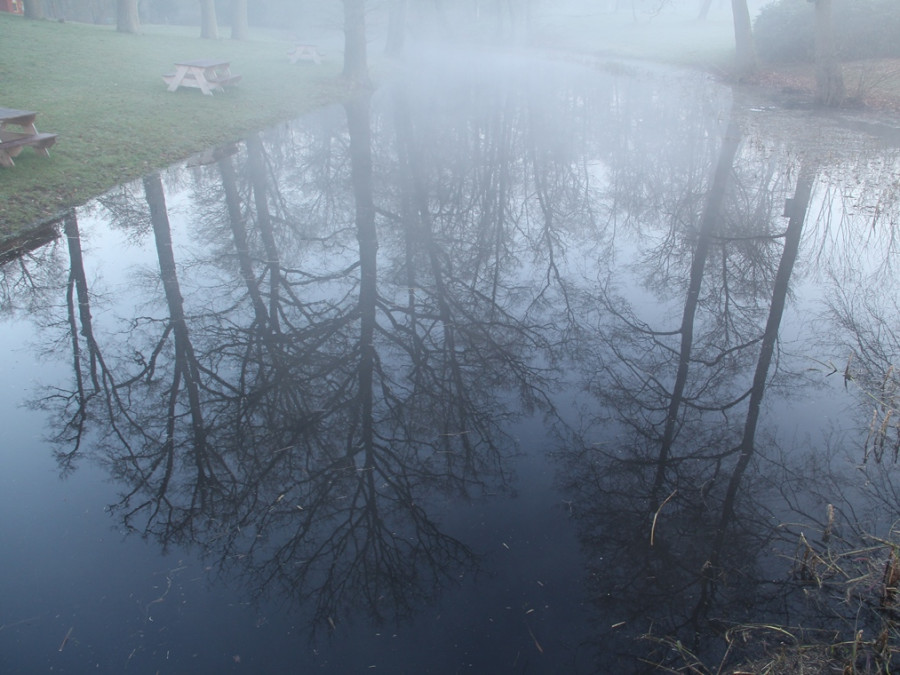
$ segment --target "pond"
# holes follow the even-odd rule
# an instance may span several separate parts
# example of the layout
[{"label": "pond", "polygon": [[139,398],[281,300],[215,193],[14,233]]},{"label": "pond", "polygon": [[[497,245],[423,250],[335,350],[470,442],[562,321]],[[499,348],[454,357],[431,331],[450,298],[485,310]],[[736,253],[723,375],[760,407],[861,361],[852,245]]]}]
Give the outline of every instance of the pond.
[{"label": "pond", "polygon": [[786,668],[889,664],[897,641],[898,396],[898,147],[892,130],[808,111],[766,108],[697,73],[621,63],[426,55],[398,82],[347,104],[325,109],[120,187],[73,211],[2,260],[3,445],[0,454],[0,598],[0,672],[219,673],[227,672],[556,673],[706,672],[779,660]]}]

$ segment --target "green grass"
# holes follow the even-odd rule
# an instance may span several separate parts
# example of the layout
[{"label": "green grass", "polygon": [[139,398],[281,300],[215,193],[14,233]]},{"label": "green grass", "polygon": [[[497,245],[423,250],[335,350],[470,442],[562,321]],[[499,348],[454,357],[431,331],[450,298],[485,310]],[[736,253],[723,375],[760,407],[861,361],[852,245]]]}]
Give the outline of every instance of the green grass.
[{"label": "green grass", "polygon": [[[344,98],[350,93],[347,84],[339,77],[340,59],[336,54],[319,67],[305,62],[291,66],[286,55],[291,43],[259,35],[245,41],[199,39],[199,29],[145,27],[141,35],[121,34],[109,27],[30,20],[0,12],[0,107],[38,111],[37,130],[59,134],[48,160],[27,147],[15,160],[15,167],[0,169],[0,239],[18,234],[113,187],[215,145],[240,138],[247,133],[298,116],[315,107]],[[210,98],[191,88],[169,93],[160,75],[173,71],[173,61],[212,57],[230,60],[233,72],[243,76],[239,85]]]}]

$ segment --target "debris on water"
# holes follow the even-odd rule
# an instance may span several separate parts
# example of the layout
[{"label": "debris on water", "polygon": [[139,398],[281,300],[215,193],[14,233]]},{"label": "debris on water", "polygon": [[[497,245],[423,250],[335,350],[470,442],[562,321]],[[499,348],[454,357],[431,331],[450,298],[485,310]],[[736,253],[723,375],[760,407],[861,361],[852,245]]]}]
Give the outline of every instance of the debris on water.
[{"label": "debris on water", "polygon": [[529,626],[528,631],[539,653],[543,654],[544,650]]},{"label": "debris on water", "polygon": [[660,505],[657,509],[654,515],[651,528],[650,537],[650,546],[653,547],[654,543],[656,527],[659,514],[663,507],[674,497],[678,490],[674,490]]},{"label": "debris on water", "polygon": [[74,626],[69,628],[60,645],[58,651],[62,652],[68,641],[73,631]]}]

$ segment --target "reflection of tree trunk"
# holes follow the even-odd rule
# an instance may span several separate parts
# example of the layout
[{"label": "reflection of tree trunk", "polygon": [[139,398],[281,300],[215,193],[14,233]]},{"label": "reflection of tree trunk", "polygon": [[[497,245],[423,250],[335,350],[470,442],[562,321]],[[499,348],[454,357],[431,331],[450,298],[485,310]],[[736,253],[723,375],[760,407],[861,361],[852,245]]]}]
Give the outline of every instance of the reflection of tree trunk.
[{"label": "reflection of tree trunk", "polygon": [[206,433],[202,413],[199,388],[199,370],[190,339],[177,273],[164,192],[159,174],[144,177],[144,184],[155,240],[161,275],[175,341],[175,367],[172,384],[168,394],[168,417],[166,445],[168,449],[170,467],[167,473],[171,473],[171,464],[175,441],[175,420],[177,416],[177,400],[182,381],[187,391],[193,436],[194,458],[198,474],[198,488],[204,483],[207,477],[206,465]]},{"label": "reflection of tree trunk", "polygon": [[[507,96],[504,107],[499,107],[494,120],[495,126],[492,134],[496,140],[492,149],[494,153],[489,164],[493,181],[489,188],[483,191],[483,216],[480,228],[486,237],[490,236],[493,227],[493,241],[484,243],[477,248],[484,253],[484,258],[493,258],[493,264],[491,291],[491,307],[495,308],[501,281],[502,267],[500,263],[504,256],[503,248],[506,234],[510,185],[510,173],[511,159],[515,154],[511,147],[513,143],[511,139],[515,114],[513,96]],[[478,266],[482,265],[482,256],[479,256]]]},{"label": "reflection of tree trunk", "polygon": [[816,99],[822,105],[832,107],[839,106],[846,96],[846,92],[840,65],[837,58],[832,19],[832,0],[815,0],[815,51],[816,73]]},{"label": "reflection of tree trunk", "polygon": [[[57,437],[60,444],[71,445],[71,450],[57,452],[56,457],[64,472],[72,469],[72,462],[78,455],[85,424],[88,418],[88,407],[95,397],[101,396],[100,406],[106,406],[100,416],[108,416],[108,423],[116,436],[123,440],[123,445],[127,447],[126,435],[119,424],[129,425],[132,421],[126,411],[127,405],[120,396],[121,392],[112,371],[106,364],[95,336],[90,306],[90,298],[81,245],[80,232],[76,214],[73,210],[65,215],[64,222],[70,269],[66,296],[68,321],[72,343],[73,363],[76,390],[73,397],[76,408]],[[88,375],[84,371],[84,354],[79,336],[83,336],[87,354]],[[90,386],[86,381],[88,376],[90,380]]]},{"label": "reflection of tree trunk", "polygon": [[259,329],[266,332],[269,322],[266,307],[262,297],[253,267],[245,224],[241,209],[241,201],[237,185],[236,175],[230,157],[226,155],[219,160],[219,166],[222,177],[229,220],[241,275],[250,296]]},{"label": "reflection of tree trunk", "polygon": [[373,460],[371,453],[374,447],[373,392],[375,357],[374,336],[376,319],[377,279],[377,235],[375,225],[375,209],[373,200],[371,134],[368,97],[355,99],[345,104],[350,140],[351,174],[355,202],[356,224],[360,255],[360,284],[359,307],[361,324],[360,331],[359,392],[362,435],[362,443],[366,451],[366,467],[370,469]]},{"label": "reflection of tree trunk", "polygon": [[780,263],[775,278],[773,296],[754,377],[738,462],[731,477],[723,506],[722,520],[717,536],[720,541],[732,511],[741,479],[755,450],[754,439],[769,370],[773,356],[780,323],[786,302],[790,278],[799,248],[801,234],[816,172],[804,166],[800,172],[792,203],[789,223],[785,236],[785,243]]},{"label": "reflection of tree trunk", "polygon": [[370,97],[355,98],[345,104],[350,142],[351,177],[355,204],[355,217],[360,257],[360,287],[358,305],[360,317],[358,380],[358,410],[361,436],[359,443],[350,444],[347,449],[348,453],[356,453],[361,445],[364,454],[359,489],[367,495],[364,501],[365,507],[366,530],[373,541],[377,541],[384,528],[379,511],[378,491],[376,485],[376,461],[374,403],[374,378],[376,359],[374,340],[376,323],[377,281],[377,250],[378,246],[375,218],[371,140]]},{"label": "reflection of tree trunk", "polygon": [[[557,220],[565,220],[565,218],[557,219],[551,187],[558,188],[560,181],[559,176],[552,173],[552,160],[545,169],[543,161],[546,157],[538,157],[539,131],[531,125],[529,137],[530,143],[529,152],[533,166],[533,178],[535,185],[535,194],[542,213],[541,246],[547,260],[547,271],[543,276],[545,280],[538,296],[542,297],[554,281],[560,290],[564,306],[562,308],[571,327],[578,324],[574,316],[568,291],[560,273],[557,261],[557,249],[564,254],[565,250],[562,244],[557,244],[561,239],[561,233],[557,232],[558,227]],[[562,180],[564,182],[570,180],[567,174]]]},{"label": "reflection of tree trunk", "polygon": [[660,492],[663,486],[666,468],[677,431],[677,424],[687,382],[693,341],[694,324],[711,238],[722,217],[722,207],[729,179],[741,137],[740,128],[731,120],[725,135],[702,216],[698,237],[692,260],[688,290],[679,331],[681,338],[678,367],[667,412],[662,440],[657,460],[657,468],[651,495],[650,507],[652,512],[657,509]]},{"label": "reflection of tree trunk", "polygon": [[266,261],[270,277],[269,319],[272,332],[279,332],[280,292],[282,281],[282,274],[280,262],[280,255],[275,241],[271,215],[268,207],[267,194],[266,165],[263,145],[258,135],[253,135],[247,139],[248,165],[256,210],[257,224],[266,254]]},{"label": "reflection of tree trunk", "polygon": [[[69,286],[67,293],[67,303],[69,307],[69,320],[73,335],[73,341],[77,342],[77,333],[81,333],[87,341],[90,358],[90,366],[91,377],[95,389],[99,389],[96,371],[96,346],[94,336],[87,281],[84,265],[78,221],[74,211],[69,211],[64,218],[64,231],[66,236],[70,262]],[[78,318],[82,329],[78,330],[74,314],[74,305],[77,300]],[[79,349],[76,343],[75,347],[77,363]],[[71,296],[74,285],[75,297]]]},{"label": "reflection of tree trunk", "polygon": [[[75,376],[77,407],[71,421],[67,422],[66,429],[74,432],[74,444],[71,450],[60,456],[66,465],[78,454],[87,416],[87,409],[89,398],[100,389],[97,371],[97,352],[94,340],[87,281],[85,272],[77,217],[74,211],[69,211],[64,218],[64,227],[69,255],[70,269],[66,295],[68,311],[68,318],[73,354],[73,367]],[[87,392],[82,364],[82,353],[79,333],[86,339],[89,358],[89,374],[93,388],[92,392]]]},{"label": "reflection of tree trunk", "polygon": [[[466,388],[457,350],[456,324],[449,300],[450,295],[446,287],[444,266],[441,261],[437,244],[434,240],[434,223],[429,207],[428,193],[423,181],[423,164],[418,153],[407,101],[399,96],[395,99],[397,118],[396,126],[398,141],[398,152],[401,164],[408,174],[402,179],[405,187],[411,191],[410,198],[412,207],[418,216],[417,236],[426,252],[434,285],[434,298],[438,308],[438,316],[443,332],[443,349],[452,382],[451,393],[452,408],[456,415],[447,414],[443,420],[445,438],[449,439],[459,434],[460,430],[467,429],[466,421],[471,417],[464,394]],[[469,467],[474,450],[467,434],[463,433],[459,439],[465,451],[464,459]]]},{"label": "reflection of tree trunk", "polygon": [[796,259],[815,174],[814,170],[804,167],[800,171],[793,201],[781,259],[773,287],[773,296],[765,329],[751,389],[748,410],[736,465],[729,480],[715,537],[707,564],[703,568],[701,575],[701,592],[692,614],[693,621],[698,620],[706,611],[712,600],[728,527],[734,515],[734,508],[741,481],[755,450],[755,436],[769,370],[774,353],[779,328],[786,302],[790,279]]}]

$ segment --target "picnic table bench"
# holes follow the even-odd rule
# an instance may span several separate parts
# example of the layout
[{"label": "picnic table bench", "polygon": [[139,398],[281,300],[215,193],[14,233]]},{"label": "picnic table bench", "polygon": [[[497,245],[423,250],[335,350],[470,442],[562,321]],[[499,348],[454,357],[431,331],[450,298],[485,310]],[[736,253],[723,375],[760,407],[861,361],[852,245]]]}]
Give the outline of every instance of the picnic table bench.
[{"label": "picnic table bench", "polygon": [[[58,134],[46,133],[38,133],[35,124],[37,112],[4,108],[0,108],[0,166],[10,167],[15,165],[13,159],[26,147],[32,147],[40,154],[49,157],[49,149],[55,142]],[[19,130],[9,129],[17,126]]]},{"label": "picnic table bench", "polygon": [[287,53],[291,64],[295,64],[302,60],[312,61],[317,65],[321,63],[321,54],[316,46],[311,44],[297,44]]},{"label": "picnic table bench", "polygon": [[166,74],[162,76],[167,85],[168,91],[173,92],[180,87],[188,87],[199,88],[204,95],[212,95],[214,91],[223,91],[226,86],[234,85],[240,80],[242,76],[232,74],[230,70],[230,63],[226,61],[213,59],[201,59],[197,60],[175,62],[175,72]]}]

